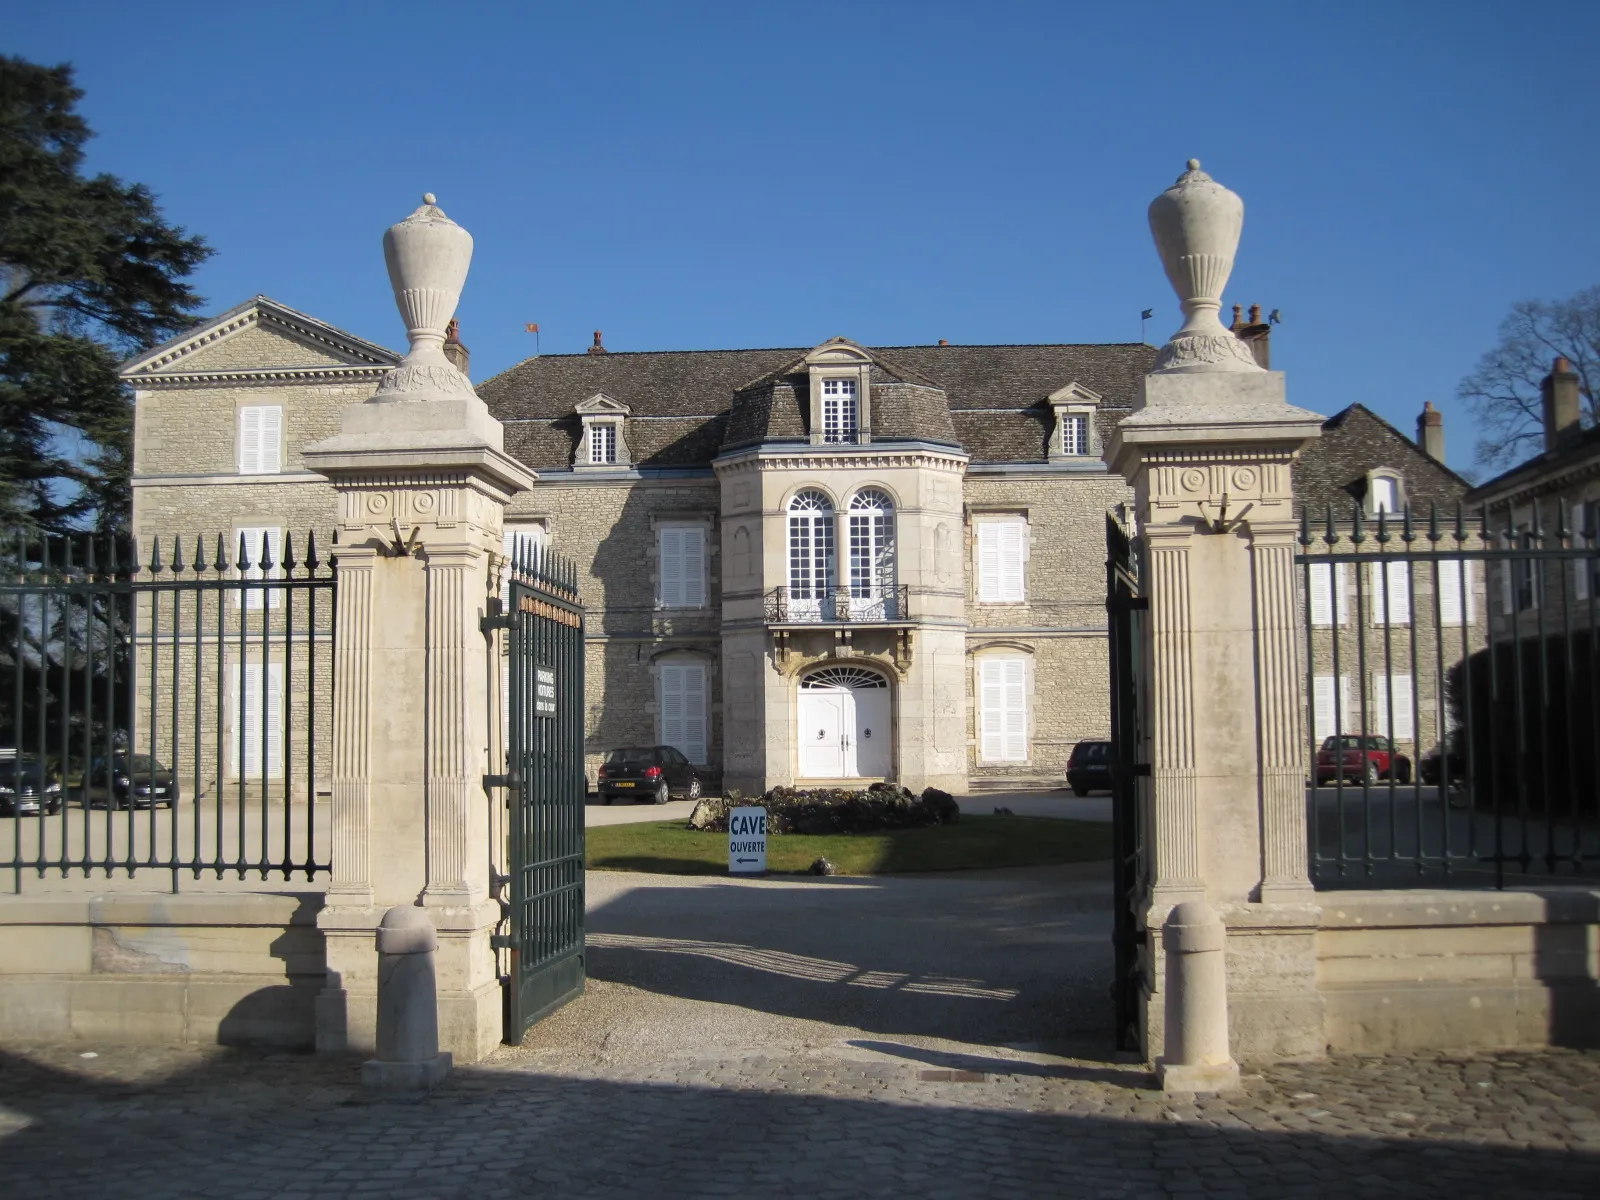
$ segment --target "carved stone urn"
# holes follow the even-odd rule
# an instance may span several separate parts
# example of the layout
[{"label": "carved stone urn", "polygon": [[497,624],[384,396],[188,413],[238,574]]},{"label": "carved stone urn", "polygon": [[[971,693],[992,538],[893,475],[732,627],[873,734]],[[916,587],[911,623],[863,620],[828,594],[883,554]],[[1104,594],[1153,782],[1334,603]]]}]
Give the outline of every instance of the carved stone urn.
[{"label": "carved stone urn", "polygon": [[472,391],[470,383],[447,359],[442,349],[448,323],[454,315],[471,261],[474,241],[469,233],[450,219],[437,205],[431,192],[413,213],[387,230],[383,239],[385,259],[397,306],[406,326],[409,350],[401,365],[384,377],[376,399],[403,400],[427,399],[427,394],[458,396]]},{"label": "carved stone urn", "polygon": [[1218,317],[1223,290],[1230,275],[1241,234],[1244,206],[1239,196],[1201,171],[1199,160],[1191,159],[1179,179],[1151,203],[1147,216],[1169,282],[1179,298],[1186,322],[1159,352],[1155,372],[1260,372],[1249,348],[1222,325]]}]

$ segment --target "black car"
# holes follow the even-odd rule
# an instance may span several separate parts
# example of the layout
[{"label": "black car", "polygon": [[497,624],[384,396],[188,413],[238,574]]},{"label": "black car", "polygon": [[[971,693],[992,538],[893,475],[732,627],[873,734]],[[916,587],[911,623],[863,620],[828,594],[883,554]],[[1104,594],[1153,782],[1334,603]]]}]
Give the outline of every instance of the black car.
[{"label": "black car", "polygon": [[1086,796],[1092,788],[1110,789],[1112,785],[1112,744],[1108,741],[1081,741],[1074,746],[1066,770],[1067,782],[1077,796]]},{"label": "black car", "polygon": [[174,772],[151,756],[118,754],[110,760],[109,769],[105,758],[93,759],[84,777],[80,795],[85,807],[106,806],[116,808],[165,806],[174,807],[179,797],[179,788]]},{"label": "black car", "polygon": [[667,745],[623,747],[612,750],[598,770],[598,792],[608,805],[614,798],[647,799],[657,804],[665,804],[675,795],[688,799],[698,799],[702,791],[702,781],[693,764],[676,748]]},{"label": "black car", "polygon": [[37,758],[16,755],[13,751],[9,757],[0,758],[0,815],[35,815],[58,812],[62,803],[62,791],[60,781],[48,778],[44,766]]}]

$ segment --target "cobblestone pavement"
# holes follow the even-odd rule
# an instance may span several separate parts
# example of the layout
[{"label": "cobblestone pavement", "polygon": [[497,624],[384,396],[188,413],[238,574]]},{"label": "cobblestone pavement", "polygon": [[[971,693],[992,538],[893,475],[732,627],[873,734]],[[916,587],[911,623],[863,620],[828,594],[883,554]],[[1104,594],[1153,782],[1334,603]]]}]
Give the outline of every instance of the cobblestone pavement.
[{"label": "cobblestone pavement", "polygon": [[356,1061],[223,1050],[139,1051],[80,1045],[0,1053],[0,1196],[61,1198],[642,1196],[1323,1197],[1600,1197],[1600,1054],[1571,1051],[1354,1059],[1261,1069],[1238,1095],[1186,1102],[1161,1096],[1141,1065],[1107,1061],[1107,890],[1103,867],[1091,865],[918,880],[726,881],[592,874],[589,881],[590,985],[585,995],[425,1098],[392,1098],[362,1090]]},{"label": "cobblestone pavement", "polygon": [[1592,1198],[1600,1194],[1600,1055],[1569,1052],[1353,1060],[1265,1069],[1239,1095],[1183,1104],[1151,1091],[1142,1068],[1015,1055],[942,1053],[878,1043],[798,1056],[671,1060],[550,1070],[519,1049],[457,1072],[443,1089],[421,1100],[383,1099],[360,1090],[353,1062],[229,1053],[107,1053],[88,1061],[69,1048],[0,1057],[0,1181],[12,1197],[255,1197],[743,1196],[1368,1197],[1406,1196]]}]

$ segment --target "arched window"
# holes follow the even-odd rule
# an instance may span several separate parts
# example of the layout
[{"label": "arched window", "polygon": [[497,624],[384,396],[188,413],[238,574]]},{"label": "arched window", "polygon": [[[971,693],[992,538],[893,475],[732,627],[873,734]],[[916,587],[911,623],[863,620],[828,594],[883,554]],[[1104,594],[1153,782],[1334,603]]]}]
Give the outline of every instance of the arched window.
[{"label": "arched window", "polygon": [[849,587],[853,617],[857,619],[895,619],[901,615],[892,611],[896,594],[895,531],[894,505],[892,499],[880,489],[868,488],[857,492],[850,502],[848,517],[849,556]]},{"label": "arched window", "polygon": [[834,511],[830,499],[823,492],[808,489],[797,493],[789,505],[789,607],[792,618],[831,620],[832,594],[834,583]]}]

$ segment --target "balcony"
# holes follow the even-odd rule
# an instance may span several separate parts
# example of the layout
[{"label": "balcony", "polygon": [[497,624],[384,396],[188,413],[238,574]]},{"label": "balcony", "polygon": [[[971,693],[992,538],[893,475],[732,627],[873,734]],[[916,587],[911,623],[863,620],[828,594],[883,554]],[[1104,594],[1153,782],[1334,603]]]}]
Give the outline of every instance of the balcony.
[{"label": "balcony", "polygon": [[808,589],[810,595],[795,595],[796,589],[781,586],[771,590],[764,596],[764,621],[770,625],[842,625],[897,623],[909,621],[909,585],[899,585],[871,595],[857,595],[848,587],[839,587],[817,594],[816,589]]}]

